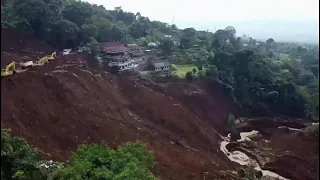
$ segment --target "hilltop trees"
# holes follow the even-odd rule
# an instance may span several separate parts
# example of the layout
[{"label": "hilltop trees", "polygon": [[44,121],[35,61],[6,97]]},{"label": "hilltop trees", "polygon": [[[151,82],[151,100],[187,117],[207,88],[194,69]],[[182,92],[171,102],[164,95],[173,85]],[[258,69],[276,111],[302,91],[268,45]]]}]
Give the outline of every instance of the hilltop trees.
[{"label": "hilltop trees", "polygon": [[6,1],[2,8],[2,27],[16,28],[26,33],[29,33],[53,45],[63,47],[75,47],[81,42],[85,43],[90,41],[90,38],[94,38],[100,42],[107,41],[122,41],[131,42],[131,41],[139,38],[148,36],[154,29],[163,33],[168,33],[170,28],[167,24],[156,21],[150,21],[147,17],[143,17],[140,13],[135,14],[129,12],[125,12],[121,9],[122,8],[110,11],[106,10],[103,6],[93,5],[83,1],[65,0],[46,1],[42,0],[28,0],[24,1],[18,0],[13,1]]},{"label": "hilltop trees", "polygon": [[[316,82],[319,75],[319,50],[318,46],[276,42],[272,37],[263,42],[248,36],[237,37],[235,27],[229,26],[223,29],[219,29],[214,33],[207,31],[198,31],[193,28],[178,29],[175,25],[171,25],[157,21],[153,21],[139,13],[126,12],[119,7],[112,10],[107,10],[102,6],[75,0],[17,0],[13,1],[6,1],[1,8],[1,26],[7,28],[14,28],[33,35],[55,46],[63,48],[77,47],[81,42],[95,48],[103,41],[123,41],[127,43],[135,43],[145,46],[152,42],[160,45],[159,47],[167,58],[174,57],[184,62],[193,63],[197,66],[205,64],[211,65],[203,71],[212,79],[219,79],[235,97],[232,98],[245,107],[258,105],[274,113],[301,116],[306,109],[308,115],[315,114],[317,94]],[[264,94],[276,90],[279,94],[277,102],[266,101]],[[173,47],[179,43],[179,49]]]},{"label": "hilltop trees", "polygon": [[196,30],[193,28],[187,28],[183,30],[181,36],[180,43],[180,47],[186,49],[190,48],[191,47],[195,44],[196,40]]}]

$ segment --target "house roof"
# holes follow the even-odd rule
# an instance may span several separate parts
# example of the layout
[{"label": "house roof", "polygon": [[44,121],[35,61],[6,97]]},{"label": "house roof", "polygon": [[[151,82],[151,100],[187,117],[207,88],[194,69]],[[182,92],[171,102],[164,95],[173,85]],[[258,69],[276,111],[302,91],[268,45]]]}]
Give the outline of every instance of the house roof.
[{"label": "house roof", "polygon": [[171,64],[168,62],[158,62],[153,64],[155,65],[153,66],[158,67],[168,66]]},{"label": "house roof", "polygon": [[107,43],[102,43],[101,46],[102,46],[102,50],[107,53],[122,53],[127,51],[127,48],[120,42],[105,42]]}]

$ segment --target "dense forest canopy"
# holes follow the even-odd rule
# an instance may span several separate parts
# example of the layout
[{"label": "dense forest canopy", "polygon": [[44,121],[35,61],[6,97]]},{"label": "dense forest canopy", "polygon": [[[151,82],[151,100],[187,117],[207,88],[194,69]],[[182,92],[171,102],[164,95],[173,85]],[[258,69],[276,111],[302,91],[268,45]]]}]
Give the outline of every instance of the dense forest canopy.
[{"label": "dense forest canopy", "polygon": [[319,109],[319,50],[318,45],[305,45],[293,43],[278,43],[275,39],[271,38],[264,42],[245,35],[236,37],[236,30],[232,25],[214,32],[198,31],[193,28],[179,29],[173,24],[169,24],[157,21],[153,21],[139,13],[126,12],[119,8],[112,10],[106,10],[103,6],[75,0],[6,0],[1,7],[1,22],[2,28],[15,28],[25,33],[30,34],[48,43],[61,48],[77,47],[83,44],[96,44],[108,41],[121,41],[125,43],[136,43],[142,46],[146,46],[152,42],[161,44],[159,47],[165,57],[169,58],[178,57],[178,61],[190,57],[208,68],[205,77],[219,82],[233,100],[237,102],[244,112],[253,115],[266,115],[277,114],[295,116],[306,116],[317,118]]}]

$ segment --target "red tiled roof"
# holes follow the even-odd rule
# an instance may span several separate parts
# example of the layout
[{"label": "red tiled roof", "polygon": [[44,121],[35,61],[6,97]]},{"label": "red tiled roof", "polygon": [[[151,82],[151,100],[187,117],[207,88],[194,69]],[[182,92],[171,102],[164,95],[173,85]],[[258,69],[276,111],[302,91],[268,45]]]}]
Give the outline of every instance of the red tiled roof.
[{"label": "red tiled roof", "polygon": [[120,42],[106,42],[108,43],[103,43],[102,46],[102,50],[107,53],[122,53],[127,51],[127,48]]}]

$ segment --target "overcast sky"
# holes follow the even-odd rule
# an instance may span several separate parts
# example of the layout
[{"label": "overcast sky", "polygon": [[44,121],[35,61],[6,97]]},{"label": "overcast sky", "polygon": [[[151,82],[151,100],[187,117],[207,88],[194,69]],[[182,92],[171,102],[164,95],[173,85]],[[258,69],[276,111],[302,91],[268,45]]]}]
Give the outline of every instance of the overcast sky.
[{"label": "overcast sky", "polygon": [[120,5],[124,11],[139,12],[144,16],[148,16],[152,20],[157,20],[176,24],[179,28],[194,27],[199,30],[209,30],[211,31],[231,25],[235,27],[237,31],[237,35],[248,34],[258,39],[264,39],[269,37],[273,37],[279,41],[318,41],[319,23],[319,0],[231,0],[87,0],[88,2],[103,5],[108,9],[112,9]]}]

